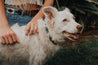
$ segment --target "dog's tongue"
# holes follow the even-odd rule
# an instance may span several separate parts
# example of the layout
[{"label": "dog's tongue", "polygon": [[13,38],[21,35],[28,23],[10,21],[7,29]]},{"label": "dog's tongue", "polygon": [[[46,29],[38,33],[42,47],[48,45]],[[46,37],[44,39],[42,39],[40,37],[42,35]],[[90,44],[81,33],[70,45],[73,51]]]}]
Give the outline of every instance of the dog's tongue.
[{"label": "dog's tongue", "polygon": [[75,35],[71,34],[67,37],[69,37],[76,40],[77,39],[79,38],[79,35]]},{"label": "dog's tongue", "polygon": [[79,35],[75,34],[63,33],[64,35],[75,40],[79,38]]}]

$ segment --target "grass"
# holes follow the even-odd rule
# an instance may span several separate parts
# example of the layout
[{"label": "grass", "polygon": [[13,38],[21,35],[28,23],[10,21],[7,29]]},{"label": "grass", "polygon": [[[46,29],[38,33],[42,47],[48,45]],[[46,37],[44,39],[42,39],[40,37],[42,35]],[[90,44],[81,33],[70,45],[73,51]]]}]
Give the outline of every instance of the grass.
[{"label": "grass", "polygon": [[[98,65],[98,37],[82,37],[84,38],[82,38],[76,42],[70,42],[69,44],[69,42],[66,44],[62,45],[62,49],[61,49],[50,59],[49,60],[45,65]],[[94,33],[93,31],[91,32],[92,31],[88,32],[88,36],[90,35],[97,34],[98,34],[98,33]],[[98,32],[98,30],[96,31],[94,32]],[[94,34],[89,34],[92,33]],[[84,33],[83,35],[85,35]]]}]

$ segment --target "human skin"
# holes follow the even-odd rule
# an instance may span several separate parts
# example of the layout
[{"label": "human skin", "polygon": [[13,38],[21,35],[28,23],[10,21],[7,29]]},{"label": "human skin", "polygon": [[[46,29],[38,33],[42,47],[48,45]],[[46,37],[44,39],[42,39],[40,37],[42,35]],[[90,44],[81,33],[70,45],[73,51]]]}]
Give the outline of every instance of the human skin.
[{"label": "human skin", "polygon": [[44,17],[43,13],[42,12],[42,8],[44,7],[53,5],[53,1],[55,0],[45,0],[45,2],[40,10],[36,15],[27,25],[25,29],[26,33],[24,34],[29,35],[36,33],[38,30],[37,20]]},{"label": "human skin", "polygon": [[11,44],[15,42],[18,42],[19,44],[19,40],[14,32],[10,27],[7,20],[5,12],[3,0],[0,0],[0,39],[1,39],[3,44]]},{"label": "human skin", "polygon": [[[18,38],[14,31],[11,29],[8,23],[7,18],[5,12],[4,5],[3,1],[5,0],[0,0],[0,39],[2,40],[2,44],[13,44],[15,42],[20,43]],[[44,17],[43,13],[42,12],[42,8],[44,7],[53,5],[53,1],[55,0],[45,0],[45,1],[39,12],[34,16],[30,22],[26,25],[25,32],[26,32],[25,35],[31,35],[37,32],[38,31],[38,27],[37,20]]]}]

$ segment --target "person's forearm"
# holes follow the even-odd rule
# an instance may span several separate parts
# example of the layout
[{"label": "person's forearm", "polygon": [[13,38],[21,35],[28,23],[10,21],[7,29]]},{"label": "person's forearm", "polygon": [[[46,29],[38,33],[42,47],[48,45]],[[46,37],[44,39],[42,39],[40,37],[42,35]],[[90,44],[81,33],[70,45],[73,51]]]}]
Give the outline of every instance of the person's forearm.
[{"label": "person's forearm", "polygon": [[3,0],[0,0],[0,26],[4,25],[8,26],[8,24],[6,16],[4,7],[4,3]]},{"label": "person's forearm", "polygon": [[35,19],[39,19],[44,17],[44,14],[42,12],[42,8],[46,7],[47,6],[52,6],[54,1],[55,0],[45,0],[44,4],[43,5],[40,10],[32,20]]}]

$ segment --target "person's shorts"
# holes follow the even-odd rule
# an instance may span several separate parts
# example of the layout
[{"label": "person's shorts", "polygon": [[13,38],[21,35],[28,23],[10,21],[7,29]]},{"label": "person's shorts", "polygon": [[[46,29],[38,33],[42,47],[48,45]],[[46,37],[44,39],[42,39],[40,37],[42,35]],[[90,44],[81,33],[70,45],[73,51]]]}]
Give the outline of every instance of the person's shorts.
[{"label": "person's shorts", "polygon": [[19,26],[25,25],[29,22],[31,21],[32,17],[28,16],[15,15],[14,15],[7,13],[6,12],[7,19],[10,26],[11,26],[17,23]]},{"label": "person's shorts", "polygon": [[[12,14],[8,12],[6,12],[6,16],[9,24],[11,26],[17,23],[20,27],[21,26],[26,25],[29,21],[30,23],[31,19],[35,16],[24,15]],[[17,8],[12,8],[15,9]]]}]

